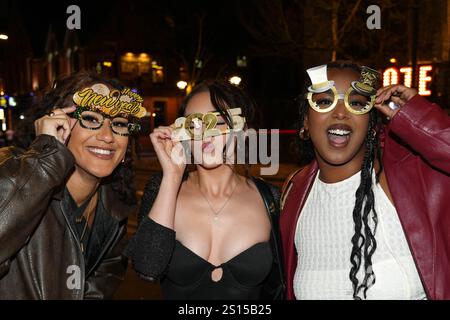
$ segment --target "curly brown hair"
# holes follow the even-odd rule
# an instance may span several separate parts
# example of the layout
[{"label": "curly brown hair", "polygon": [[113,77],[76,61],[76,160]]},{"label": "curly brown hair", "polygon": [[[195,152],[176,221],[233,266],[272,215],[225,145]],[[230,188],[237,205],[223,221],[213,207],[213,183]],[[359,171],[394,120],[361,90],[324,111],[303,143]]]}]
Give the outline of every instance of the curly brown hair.
[{"label": "curly brown hair", "polygon": [[[27,111],[26,121],[24,121],[18,131],[22,133],[21,138],[25,145],[29,145],[35,138],[34,129],[34,121],[42,117],[55,108],[63,108],[73,105],[73,94],[87,86],[97,83],[102,83],[115,89],[122,90],[123,86],[117,80],[106,78],[95,73],[87,71],[82,71],[69,75],[63,76],[54,81],[52,86],[43,90],[32,108]],[[119,199],[128,204],[133,205],[137,203],[134,182],[134,176],[132,152],[134,137],[130,135],[124,162],[115,169],[111,175],[102,181],[102,183],[111,183],[113,188],[119,194]]]}]

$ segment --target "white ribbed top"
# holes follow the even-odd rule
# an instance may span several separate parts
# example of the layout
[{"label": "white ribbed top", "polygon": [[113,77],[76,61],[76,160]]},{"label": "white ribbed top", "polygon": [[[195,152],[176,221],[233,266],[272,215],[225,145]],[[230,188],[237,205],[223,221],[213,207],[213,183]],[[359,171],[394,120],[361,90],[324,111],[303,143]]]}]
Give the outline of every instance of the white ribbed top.
[{"label": "white ribbed top", "polygon": [[[298,254],[298,262],[294,280],[294,292],[297,299],[352,299],[353,293],[352,283],[349,278],[349,272],[351,268],[350,256],[352,247],[351,240],[354,233],[353,210],[355,203],[355,193],[360,183],[360,172],[338,183],[329,184],[322,182],[317,175],[298,221],[295,238],[295,243]],[[372,258],[373,268],[376,278],[376,283],[367,290],[367,299],[425,299],[426,297],[421,281],[395,208],[390,201],[379,184],[375,184],[375,174],[373,180],[373,188],[375,200],[375,209],[378,215],[378,224],[375,236],[377,243],[377,248]],[[357,277],[360,281],[364,279],[363,261]]]}]

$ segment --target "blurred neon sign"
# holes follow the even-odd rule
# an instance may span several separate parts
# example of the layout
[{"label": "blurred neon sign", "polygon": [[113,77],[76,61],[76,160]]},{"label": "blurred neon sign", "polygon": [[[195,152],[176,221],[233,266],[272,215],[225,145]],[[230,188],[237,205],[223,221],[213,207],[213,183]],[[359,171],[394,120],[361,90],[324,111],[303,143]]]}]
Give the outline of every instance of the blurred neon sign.
[{"label": "blurred neon sign", "polygon": [[[412,74],[413,70],[412,67],[402,67],[399,69],[395,67],[390,67],[383,72],[383,86],[401,83],[399,80],[403,80],[402,84],[408,87],[412,87]],[[419,70],[418,79],[419,77],[418,93],[423,96],[427,96],[431,95],[431,91],[428,86],[433,79],[433,77],[430,73],[433,69],[433,65],[419,65]]]}]

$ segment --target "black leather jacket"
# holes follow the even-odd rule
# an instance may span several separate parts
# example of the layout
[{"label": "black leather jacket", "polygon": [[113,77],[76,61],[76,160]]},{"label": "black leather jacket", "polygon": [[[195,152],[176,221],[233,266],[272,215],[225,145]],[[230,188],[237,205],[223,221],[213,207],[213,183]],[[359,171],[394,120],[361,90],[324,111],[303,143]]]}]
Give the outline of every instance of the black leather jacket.
[{"label": "black leather jacket", "polygon": [[126,228],[127,216],[133,209],[117,200],[117,195],[107,184],[100,187],[98,210],[106,210],[107,224],[108,229],[100,254],[90,270],[85,270],[85,263],[78,239],[69,223],[68,216],[62,205],[62,196],[66,178],[74,165],[74,158],[70,151],[53,137],[41,134],[33,143],[29,149],[25,151],[15,148],[0,148],[0,299],[110,299],[123,278],[127,265],[127,260],[121,254],[126,244]]}]

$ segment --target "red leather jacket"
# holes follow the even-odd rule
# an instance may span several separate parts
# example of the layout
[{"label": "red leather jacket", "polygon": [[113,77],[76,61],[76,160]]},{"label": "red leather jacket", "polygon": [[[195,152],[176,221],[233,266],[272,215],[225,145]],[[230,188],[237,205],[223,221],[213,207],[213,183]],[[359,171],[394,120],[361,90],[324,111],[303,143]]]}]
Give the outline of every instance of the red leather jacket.
[{"label": "red leather jacket", "polygon": [[[383,156],[383,164],[387,180],[399,218],[401,222],[428,299],[450,299],[450,117],[436,105],[417,95],[408,102],[393,118],[386,129]],[[293,280],[297,263],[297,255],[294,240],[297,222],[301,211],[318,170],[318,165],[315,161],[296,174],[287,187],[287,194],[280,219],[280,225],[284,256],[284,262],[288,299],[295,299],[293,288]]]}]

